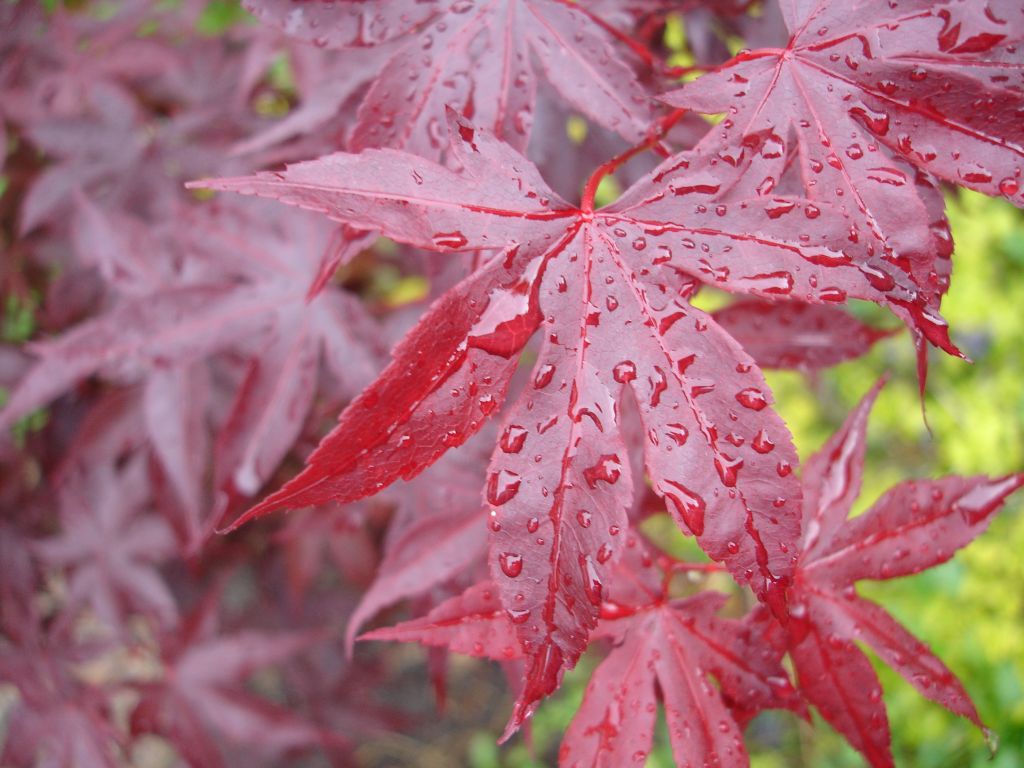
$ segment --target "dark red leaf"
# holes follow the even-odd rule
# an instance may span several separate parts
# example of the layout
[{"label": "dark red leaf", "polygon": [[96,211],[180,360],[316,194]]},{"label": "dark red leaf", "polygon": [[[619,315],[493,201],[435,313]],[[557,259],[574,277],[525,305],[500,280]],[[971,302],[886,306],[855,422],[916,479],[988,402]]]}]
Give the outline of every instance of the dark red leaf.
[{"label": "dark red leaf", "polygon": [[820,370],[864,355],[876,341],[891,335],[892,331],[872,327],[864,324],[840,308],[796,302],[774,303],[748,300],[737,302],[712,314],[715,319],[763,368],[792,368],[807,371]]},{"label": "dark red leaf", "polygon": [[397,48],[372,84],[360,108],[352,138],[353,148],[388,147],[405,149],[424,156],[438,156],[447,145],[445,110],[451,107],[521,150],[526,146],[532,125],[538,68],[571,106],[634,142],[643,138],[650,115],[650,104],[635,74],[618,56],[604,25],[572,4],[558,0],[519,0],[503,3],[394,1],[384,10],[378,4],[358,0],[339,6],[318,6],[297,0],[247,0],[246,5],[262,18],[321,47],[375,46],[395,39]]}]

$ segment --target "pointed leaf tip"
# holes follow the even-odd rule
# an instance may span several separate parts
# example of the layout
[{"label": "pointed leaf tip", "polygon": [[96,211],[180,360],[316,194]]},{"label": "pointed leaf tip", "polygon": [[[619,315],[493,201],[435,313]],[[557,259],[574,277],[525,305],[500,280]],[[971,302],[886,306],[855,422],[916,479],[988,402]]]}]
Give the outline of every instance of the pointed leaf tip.
[{"label": "pointed leaf tip", "polygon": [[960,513],[966,523],[973,525],[980,523],[1000,508],[1009,496],[1021,488],[1024,483],[1024,473],[999,477],[972,489],[954,503],[954,509]]},{"label": "pointed leaf tip", "polygon": [[574,666],[574,660],[567,664],[562,649],[553,643],[549,643],[536,654],[531,660],[522,691],[514,705],[513,712],[498,743],[503,744],[512,736],[532,717],[542,700],[559,688],[565,670]]},{"label": "pointed leaf tip", "polygon": [[983,727],[982,730],[983,735],[990,754],[990,759],[994,759],[999,749],[1000,741],[998,733],[987,727]]}]

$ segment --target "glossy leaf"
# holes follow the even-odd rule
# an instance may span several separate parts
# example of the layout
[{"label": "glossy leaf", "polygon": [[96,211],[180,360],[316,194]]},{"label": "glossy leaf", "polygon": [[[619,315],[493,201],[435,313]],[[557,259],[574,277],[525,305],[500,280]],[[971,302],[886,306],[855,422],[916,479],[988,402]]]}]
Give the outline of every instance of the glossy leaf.
[{"label": "glossy leaf", "polygon": [[[670,103],[707,112],[731,112],[722,132],[704,141],[701,150],[734,167],[735,184],[769,193],[780,183],[791,154],[797,154],[803,189],[810,200],[834,206],[851,217],[850,235],[873,250],[866,275],[884,291],[891,280],[878,272],[885,262],[898,265],[929,298],[933,313],[944,287],[943,266],[935,263],[942,239],[930,212],[938,202],[934,188],[920,183],[914,166],[951,182],[1024,204],[1021,181],[1024,159],[1022,68],[1018,49],[1024,32],[1024,15],[1016,2],[872,2],[856,6],[786,0],[780,4],[792,38],[784,49],[761,49],[742,53],[714,72],[667,96]],[[933,342],[953,352],[939,330],[916,322]]]},{"label": "glossy leaf", "polygon": [[[455,122],[451,139],[466,171],[462,177],[419,161],[411,172],[397,152],[336,155],[274,175],[208,182],[208,186],[275,197],[291,204],[317,208],[342,221],[364,220],[372,203],[373,219],[388,236],[435,248],[498,247],[506,249],[438,301],[396,351],[391,367],[343,413],[340,424],[310,457],[306,471],[238,521],[284,507],[358,498],[376,491],[398,477],[410,477],[474,431],[500,406],[516,355],[539,325],[545,332],[531,383],[506,417],[484,492],[492,510],[490,569],[532,664],[513,722],[520,723],[540,698],[553,690],[584,647],[601,601],[602,573],[619,546],[611,530],[625,528],[633,490],[617,411],[626,386],[637,400],[648,439],[644,461],[659,494],[666,498],[683,529],[698,536],[701,545],[782,615],[796,537],[799,488],[790,470],[797,461],[785,427],[771,409],[768,388],[748,357],[711,319],[688,304],[702,260],[687,260],[687,234],[700,241],[709,253],[728,253],[748,236],[697,213],[693,224],[670,224],[650,220],[664,209],[643,185],[632,194],[641,201],[593,213],[571,209],[557,199],[527,162],[465,122]],[[758,237],[758,247],[789,254],[806,246],[785,239]],[[428,235],[447,226],[458,210],[464,227],[456,234]],[[513,162],[511,177],[497,163]],[[422,194],[415,174],[427,181]]]},{"label": "glossy leaf", "polygon": [[922,642],[916,639],[882,608],[857,596],[855,582],[862,579],[886,579],[915,573],[943,562],[984,531],[1007,497],[1024,485],[1024,474],[1000,478],[948,477],[932,481],[906,482],[892,488],[865,514],[845,520],[860,488],[867,416],[879,387],[872,390],[839,431],[806,465],[803,551],[792,590],[789,647],[803,692],[822,714],[874,766],[893,766],[888,722],[877,675],[854,641],[864,642],[925,696],[984,728],[978,712],[960,681]]}]

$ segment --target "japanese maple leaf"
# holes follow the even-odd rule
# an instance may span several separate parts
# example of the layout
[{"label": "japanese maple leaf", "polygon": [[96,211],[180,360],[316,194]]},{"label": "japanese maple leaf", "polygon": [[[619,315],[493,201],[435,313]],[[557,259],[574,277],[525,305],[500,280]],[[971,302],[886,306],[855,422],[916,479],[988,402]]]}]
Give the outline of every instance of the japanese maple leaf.
[{"label": "japanese maple leaf", "polygon": [[362,104],[351,139],[352,148],[383,147],[404,148],[421,155],[436,156],[447,146],[445,108],[450,106],[522,150],[529,138],[539,68],[567,102],[589,117],[635,142],[643,137],[650,118],[650,103],[632,70],[620,58],[603,26],[574,4],[557,0],[401,0],[384,4],[362,0],[337,4],[312,4],[298,0],[247,0],[245,6],[259,17],[320,46],[338,47],[373,46],[396,40],[397,49],[373,83]]},{"label": "japanese maple leaf", "polygon": [[925,696],[983,728],[974,705],[956,676],[922,643],[879,606],[858,596],[854,584],[861,579],[887,579],[916,573],[943,562],[985,530],[1005,499],[1024,484],[1024,473],[992,479],[981,476],[905,482],[890,489],[863,515],[845,520],[861,486],[867,416],[878,391],[877,385],[851,414],[843,426],[804,467],[805,488],[802,550],[790,596],[789,648],[804,695],[839,732],[875,766],[893,766],[889,730],[879,679],[857,643],[864,643]]},{"label": "japanese maple leaf", "polygon": [[46,565],[67,569],[69,575],[67,615],[72,615],[85,604],[90,605],[100,620],[114,627],[121,627],[130,610],[147,613],[167,625],[177,619],[176,602],[155,566],[176,553],[176,542],[172,531],[163,519],[150,514],[140,514],[148,500],[149,488],[145,464],[138,455],[122,469],[106,464],[99,464],[63,485],[60,496],[62,530],[57,536],[35,542],[34,551]]},{"label": "japanese maple leaf", "polygon": [[290,749],[328,743],[340,743],[339,738],[247,691],[244,685],[246,679],[257,669],[280,663],[309,648],[317,641],[317,635],[307,632],[274,633],[246,630],[225,634],[220,633],[215,609],[218,590],[213,590],[176,630],[164,633],[160,639],[164,675],[161,681],[137,685],[142,696],[131,716],[132,732],[153,732],[166,735],[190,764],[217,767],[225,764],[220,743],[226,739],[236,751],[243,747],[275,757]]},{"label": "japanese maple leaf", "polygon": [[760,366],[768,368],[790,368],[808,371],[819,370],[864,355],[876,341],[891,335],[892,331],[868,326],[841,308],[790,301],[777,303],[755,300],[743,300],[717,311],[713,315],[716,321],[741,344]]},{"label": "japanese maple leaf", "polygon": [[[628,533],[626,552],[616,564],[595,636],[612,640],[613,648],[593,675],[581,706],[563,741],[559,764],[566,766],[616,766],[644,760],[652,747],[657,700],[662,698],[668,715],[673,747],[678,764],[739,765],[747,762],[740,726],[752,714],[766,707],[787,707],[802,712],[800,699],[781,666],[781,653],[760,641],[757,624],[716,617],[728,596],[710,591],[688,599],[669,599],[666,575],[648,548],[634,536]],[[485,581],[446,601],[423,617],[367,633],[360,639],[402,641],[442,647],[462,654],[505,661],[520,657],[520,649],[509,643],[515,625],[498,600],[495,585]]]},{"label": "japanese maple leaf", "polygon": [[19,122],[34,120],[44,116],[74,117],[86,107],[91,90],[99,86],[117,88],[125,92],[178,69],[180,53],[160,38],[140,38],[137,28],[145,21],[146,11],[122,12],[98,25],[85,14],[74,14],[58,8],[47,21],[47,45],[31,46],[27,59],[21,65],[23,69],[20,86],[5,95],[11,114]]},{"label": "japanese maple leaf", "polygon": [[[331,227],[312,217],[289,218],[263,214],[266,207],[243,208],[216,206],[196,219],[197,243],[217,269],[236,270],[247,279],[240,287],[253,312],[243,333],[232,342],[250,358],[246,374],[216,445],[217,485],[247,495],[257,492],[294,443],[312,405],[322,371],[329,372],[345,395],[359,390],[377,371],[381,351],[373,340],[376,329],[364,307],[354,295],[325,284],[340,263],[359,253],[376,239],[357,232],[344,232],[336,239]],[[262,333],[253,334],[253,325],[262,326]]]},{"label": "japanese maple leaf", "polygon": [[359,640],[383,640],[419,643],[423,645],[441,647],[460,654],[503,661],[520,658],[523,652],[515,638],[515,626],[500,601],[498,587],[488,580],[474,585],[439,605],[422,617],[401,623],[395,626],[374,630],[362,635]]},{"label": "japanese maple leaf", "polygon": [[611,650],[592,675],[581,706],[565,734],[559,756],[561,766],[618,766],[643,761],[651,750],[657,714],[656,700],[662,700],[668,721],[670,742],[678,765],[740,766],[748,763],[741,729],[752,716],[764,708],[784,707],[802,713],[801,701],[781,664],[781,653],[762,641],[758,622],[717,617],[728,596],[717,592],[703,592],[690,598],[672,598],[669,588],[672,571],[677,566],[687,566],[658,553],[637,536],[630,533],[625,552],[616,565],[595,635],[611,640]]},{"label": "japanese maple leaf", "polygon": [[59,768],[113,768],[121,763],[119,746],[124,740],[111,721],[108,693],[77,678],[75,667],[93,660],[102,648],[73,641],[70,630],[53,626],[44,634],[33,619],[16,627],[4,626],[0,638],[0,679],[17,687],[18,699],[5,716],[5,734],[0,754],[0,761],[16,768],[32,768],[43,765]]},{"label": "japanese maple leaf", "polygon": [[487,481],[486,497],[491,509],[490,569],[505,606],[516,614],[518,635],[532,663],[515,721],[520,722],[534,702],[557,685],[563,668],[575,662],[598,615],[603,571],[616,552],[633,494],[625,444],[619,428],[618,401],[630,389],[644,426],[646,471],[684,529],[695,534],[705,550],[780,612],[797,536],[798,485],[790,472],[796,460],[788,432],[770,407],[767,386],[752,361],[709,317],[686,300],[718,258],[734,266],[735,286],[774,285],[745,261],[754,251],[801,263],[805,280],[837,244],[808,236],[795,240],[787,223],[764,212],[776,202],[752,200],[727,217],[700,204],[685,205],[655,190],[650,176],[608,209],[572,208],[557,198],[525,159],[481,131],[459,121],[453,125],[453,149],[463,170],[458,174],[423,159],[389,150],[337,155],[253,178],[204,182],[205,186],[273,197],[433,250],[502,249],[462,283],[439,299],[395,350],[393,363],[348,409],[299,477],[245,515],[244,520],[281,508],[360,498],[401,477],[410,477],[475,432],[501,404],[520,349],[540,326],[544,332],[532,380],[507,416]]},{"label": "japanese maple leaf", "polygon": [[[719,158],[722,172],[732,165],[743,173],[730,183],[768,193],[779,184],[795,133],[802,183],[810,199],[836,205],[851,216],[850,237],[872,241],[876,259],[900,265],[923,290],[943,291],[943,268],[933,263],[944,245],[932,226],[938,194],[929,184],[920,185],[915,166],[946,180],[1024,204],[1021,175],[1024,165],[1024,68],[1018,50],[1024,31],[1024,9],[1014,0],[979,3],[933,0],[894,3],[878,0],[857,4],[782,0],[781,6],[791,37],[786,48],[748,51],[667,97],[668,102],[706,112],[730,112],[720,131],[709,136],[702,149]],[[889,279],[875,276],[880,288]]]},{"label": "japanese maple leaf", "polygon": [[[200,519],[205,511],[204,479],[209,450],[206,411],[209,399],[209,384],[206,367],[200,362],[183,361],[176,365],[162,358],[145,376],[124,407],[105,419],[104,430],[138,429],[148,442],[172,493],[169,497],[184,522],[184,538],[194,545],[202,539]],[[181,282],[178,231],[166,225],[148,223],[123,211],[109,209],[79,193],[76,197],[70,233],[76,256],[81,264],[94,266],[103,279],[112,313],[116,315],[119,303],[144,302],[170,284]],[[56,391],[73,384],[59,373],[61,365],[69,361],[58,359],[42,371]],[[106,455],[108,460],[117,460],[112,451]],[[90,458],[95,458],[96,452],[93,446]]]},{"label": "japanese maple leaf", "polygon": [[371,531],[366,523],[368,512],[360,504],[332,505],[314,510],[302,510],[290,515],[285,526],[274,538],[282,548],[288,576],[289,595],[294,605],[299,605],[322,570],[327,556],[347,583],[363,587],[370,582],[377,567],[377,557]]},{"label": "japanese maple leaf", "polygon": [[580,708],[567,730],[558,757],[561,766],[619,766],[643,761],[651,750],[656,722],[658,691],[665,708],[673,752],[678,765],[740,766],[749,764],[740,726],[729,711],[728,700],[742,701],[745,707],[798,706],[796,693],[778,659],[744,623],[715,616],[728,599],[723,593],[705,592],[691,598],[658,601],[612,623],[600,631],[613,639],[614,647],[592,676]]},{"label": "japanese maple leaf", "polygon": [[34,180],[21,205],[20,228],[22,235],[47,221],[59,221],[66,211],[76,189],[90,187],[112,177],[122,179],[141,162],[146,149],[147,139],[139,127],[143,117],[138,107],[126,92],[107,84],[100,84],[87,91],[88,110],[79,115],[41,120],[32,125],[25,133],[35,146],[47,153],[53,163]]},{"label": "japanese maple leaf", "polygon": [[480,478],[484,476],[495,432],[485,426],[473,440],[445,454],[427,471],[407,483],[395,484],[388,492],[388,497],[395,501],[396,509],[385,539],[382,558],[374,581],[364,593],[348,621],[345,639],[349,649],[363,624],[384,608],[401,600],[420,595],[437,586],[463,575],[471,582],[485,570],[484,564],[487,547],[486,517],[487,509],[480,500]]},{"label": "japanese maple leaf", "polygon": [[[248,494],[256,492],[293,444],[312,403],[321,368],[329,370],[343,388],[353,392],[373,375],[378,354],[369,317],[356,298],[332,286],[323,288],[323,258],[329,249],[332,227],[312,217],[260,218],[259,209],[216,205],[190,214],[190,235],[182,235],[171,245],[186,249],[193,261],[185,272],[160,282],[158,271],[137,279],[105,313],[80,323],[59,337],[34,344],[37,361],[25,374],[0,413],[0,425],[7,424],[69,390],[78,380],[97,373],[118,381],[145,380],[145,413],[156,451],[181,497],[194,501],[201,467],[194,464],[198,444],[186,437],[197,433],[201,385],[187,368],[229,348],[245,352],[249,365],[217,444],[217,484]],[[93,237],[109,251],[126,250],[132,240]],[[366,241],[358,237],[339,246],[343,254],[353,255]],[[109,271],[127,272],[125,255],[119,253]],[[300,258],[290,261],[279,256],[295,248]]]}]

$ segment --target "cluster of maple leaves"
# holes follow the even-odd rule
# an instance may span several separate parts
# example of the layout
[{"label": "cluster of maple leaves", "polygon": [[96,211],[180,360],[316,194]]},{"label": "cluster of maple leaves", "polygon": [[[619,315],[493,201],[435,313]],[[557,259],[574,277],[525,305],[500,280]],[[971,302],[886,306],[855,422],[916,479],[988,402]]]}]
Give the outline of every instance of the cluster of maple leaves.
[{"label": "cluster of maple leaves", "polygon": [[[905,322],[917,347],[923,388],[929,344],[958,355],[938,308],[950,281],[952,248],[941,186],[957,184],[1024,205],[1024,7],[1016,0],[767,0],[763,2],[679,0],[245,0],[256,21],[201,35],[206,0],[124,0],[51,7],[28,1],[0,5],[0,127],[3,131],[0,282],[15,306],[38,304],[33,342],[0,346],[0,501],[0,678],[17,689],[2,741],[4,765],[113,766],[148,734],[163,737],[189,766],[274,764],[296,750],[319,746],[342,758],[357,733],[399,727],[351,693],[385,681],[347,656],[361,630],[403,602],[419,617],[364,633],[363,639],[412,641],[505,664],[516,696],[505,738],[515,733],[588,648],[605,650],[558,755],[562,766],[641,764],[651,750],[659,701],[679,765],[746,765],[743,727],[763,709],[816,710],[875,766],[892,765],[888,719],[864,643],[927,697],[984,727],[962,684],[924,645],[855,589],[857,580],[897,578],[942,563],[981,532],[1024,476],[947,478],[896,485],[861,516],[847,518],[861,485],[867,418],[878,384],[822,449],[801,464],[760,368],[820,369],[860,355],[887,332],[864,325],[840,306],[851,298],[879,303]],[[642,532],[645,519],[668,513],[710,559],[684,563]],[[685,586],[680,574],[728,572],[755,608],[723,611],[728,595]],[[395,306],[381,279],[429,277],[430,303]],[[663,32],[668,17],[684,20],[693,68],[669,67]],[[277,705],[253,693],[245,681],[262,666],[278,669]],[[736,296],[714,314],[693,303],[708,286]],[[300,511],[220,537],[216,532],[284,508]],[[627,189],[603,208],[609,178]]]}]

